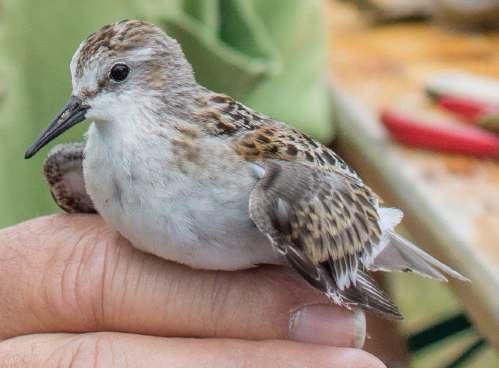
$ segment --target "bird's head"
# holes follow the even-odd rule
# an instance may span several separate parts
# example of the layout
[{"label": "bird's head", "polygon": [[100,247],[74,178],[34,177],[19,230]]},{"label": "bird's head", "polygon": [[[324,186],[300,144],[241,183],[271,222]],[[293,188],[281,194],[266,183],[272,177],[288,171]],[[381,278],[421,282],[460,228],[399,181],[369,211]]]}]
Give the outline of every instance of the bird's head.
[{"label": "bird's head", "polygon": [[67,103],[57,115],[49,126],[26,151],[25,158],[30,158],[49,142],[68,129],[86,119],[103,123],[120,120],[125,114],[150,111],[157,112],[174,105],[180,108],[182,96],[188,96],[197,87],[191,66],[187,61],[178,43],[156,26],[140,20],[126,20],[105,26],[82,42],[72,58],[70,66],[72,82],[72,95]]}]

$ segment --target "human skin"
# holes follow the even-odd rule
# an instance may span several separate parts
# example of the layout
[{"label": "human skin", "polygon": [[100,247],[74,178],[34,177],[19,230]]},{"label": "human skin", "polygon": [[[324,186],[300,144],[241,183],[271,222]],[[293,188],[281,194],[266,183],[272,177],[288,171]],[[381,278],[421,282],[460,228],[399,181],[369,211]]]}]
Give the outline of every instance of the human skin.
[{"label": "human skin", "polygon": [[86,367],[90,364],[97,367],[194,367],[384,367],[382,363],[373,356],[359,349],[365,338],[365,319],[362,313],[355,313],[332,305],[286,267],[264,266],[239,272],[220,272],[196,270],[143,253],[135,249],[96,215],[55,215],[32,220],[0,231],[0,367]]}]

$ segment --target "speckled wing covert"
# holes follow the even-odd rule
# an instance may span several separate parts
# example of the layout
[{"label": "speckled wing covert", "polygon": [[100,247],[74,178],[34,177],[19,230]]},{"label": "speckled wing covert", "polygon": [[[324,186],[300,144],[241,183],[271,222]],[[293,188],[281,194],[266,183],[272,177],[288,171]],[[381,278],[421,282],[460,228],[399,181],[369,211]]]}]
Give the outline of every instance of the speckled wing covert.
[{"label": "speckled wing covert", "polygon": [[55,146],[50,152],[44,164],[44,175],[47,181],[50,191],[55,202],[60,208],[69,213],[96,213],[93,203],[86,190],[83,175],[82,165],[84,154],[84,143],[70,143]]}]

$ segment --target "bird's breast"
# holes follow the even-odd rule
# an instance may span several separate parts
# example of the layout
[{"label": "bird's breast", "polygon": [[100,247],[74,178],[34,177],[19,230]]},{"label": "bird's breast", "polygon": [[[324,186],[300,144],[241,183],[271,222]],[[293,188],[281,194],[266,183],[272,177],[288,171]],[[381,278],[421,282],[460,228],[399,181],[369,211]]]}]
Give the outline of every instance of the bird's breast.
[{"label": "bird's breast", "polygon": [[[195,148],[180,142],[164,142],[161,146],[152,141],[148,146],[114,148],[102,142],[89,131],[84,164],[84,172],[87,189],[99,213],[110,224],[137,247],[147,252],[197,268],[210,269],[238,269],[247,268],[259,263],[279,263],[280,259],[273,251],[267,239],[257,229],[249,217],[249,196],[257,180],[248,164],[232,154],[230,148],[216,142],[204,142],[200,152]],[[203,155],[192,160],[185,160],[192,155]]]}]

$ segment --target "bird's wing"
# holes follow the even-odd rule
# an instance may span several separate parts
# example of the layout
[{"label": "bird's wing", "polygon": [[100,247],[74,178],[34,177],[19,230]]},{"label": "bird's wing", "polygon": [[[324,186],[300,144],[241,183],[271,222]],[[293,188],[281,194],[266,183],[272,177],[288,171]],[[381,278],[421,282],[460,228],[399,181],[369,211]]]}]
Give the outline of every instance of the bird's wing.
[{"label": "bird's wing", "polygon": [[267,235],[273,245],[304,278],[313,286],[324,292],[339,304],[359,304],[365,308],[389,318],[400,318],[400,314],[395,306],[370,277],[363,262],[371,257],[374,248],[380,240],[381,232],[376,205],[370,196],[370,190],[354,177],[300,162],[269,159],[254,163],[264,169],[264,173],[251,193],[249,206],[251,218],[261,232]]},{"label": "bird's wing", "polygon": [[256,113],[228,96],[217,94],[212,94],[200,101],[199,117],[208,133],[227,139],[237,153],[246,160],[255,165],[255,173],[261,176],[250,197],[250,216],[260,231],[268,236],[272,244],[311,285],[324,292],[339,304],[359,304],[386,317],[400,318],[398,310],[378,288],[367,273],[363,260],[367,263],[381,236],[377,209],[378,199],[349,166],[335,153],[301,132],[261,114]]},{"label": "bird's wing", "polygon": [[84,143],[71,143],[69,144],[62,144],[55,147],[51,150],[44,164],[44,175],[49,186],[50,191],[54,200],[59,207],[65,211],[71,213],[96,213],[93,203],[85,188],[82,165],[84,150]]}]

